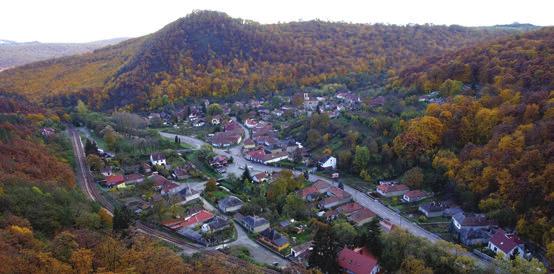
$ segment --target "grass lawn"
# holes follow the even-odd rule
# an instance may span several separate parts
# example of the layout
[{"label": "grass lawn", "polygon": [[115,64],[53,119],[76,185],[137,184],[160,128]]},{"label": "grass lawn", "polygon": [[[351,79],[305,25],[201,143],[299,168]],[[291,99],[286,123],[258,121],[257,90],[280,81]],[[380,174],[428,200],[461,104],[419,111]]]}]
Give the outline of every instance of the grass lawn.
[{"label": "grass lawn", "polygon": [[219,178],[222,176],[211,167],[198,159],[198,151],[192,151],[191,153],[187,153],[185,156],[186,160],[187,160],[193,163],[199,171],[208,176],[212,178]]},{"label": "grass lawn", "polygon": [[215,205],[217,201],[230,195],[229,194],[229,193],[225,191],[221,190],[217,190],[219,191],[208,192],[210,193],[206,192],[203,193],[203,197],[212,204]]}]

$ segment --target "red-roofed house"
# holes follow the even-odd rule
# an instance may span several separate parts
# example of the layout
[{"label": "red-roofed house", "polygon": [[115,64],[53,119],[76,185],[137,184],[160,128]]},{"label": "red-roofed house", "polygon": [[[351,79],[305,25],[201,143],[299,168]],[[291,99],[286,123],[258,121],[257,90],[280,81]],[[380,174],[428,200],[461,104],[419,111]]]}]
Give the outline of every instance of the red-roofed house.
[{"label": "red-roofed house", "polygon": [[420,190],[413,190],[406,192],[403,196],[403,200],[407,202],[416,202],[424,199],[430,197],[430,194],[424,191]]},{"label": "red-roofed house", "polygon": [[313,186],[310,186],[297,191],[299,192],[298,193],[302,198],[303,199],[310,202],[314,200],[321,194],[318,190],[318,189]]},{"label": "red-roofed house", "polygon": [[357,252],[353,250],[347,248],[343,248],[338,254],[337,259],[339,265],[346,273],[353,274],[374,274],[378,273],[380,269],[376,258],[370,254],[362,254],[362,252]]},{"label": "red-roofed house", "polygon": [[503,255],[508,258],[516,253],[523,258],[524,255],[524,247],[523,243],[517,235],[507,233],[502,229],[498,229],[488,242],[488,248],[497,254],[499,253]]},{"label": "red-roofed house", "polygon": [[183,228],[187,228],[202,224],[212,219],[214,216],[212,213],[206,210],[201,210],[188,216],[184,218],[176,219],[169,220],[161,222],[162,225],[167,227],[173,230],[178,230]]},{"label": "red-roofed house", "polygon": [[361,226],[371,221],[376,215],[375,213],[370,210],[366,208],[363,208],[359,210],[354,212],[346,218],[351,222],[353,223],[357,226]]},{"label": "red-roofed house", "polygon": [[125,187],[125,179],[123,175],[112,175],[106,177],[106,181],[103,185],[109,188],[110,188],[115,186],[119,188]]},{"label": "red-roofed house", "polygon": [[377,187],[376,191],[381,195],[385,197],[389,197],[400,196],[404,195],[405,193],[409,191],[409,189],[406,185],[402,184],[381,184]]},{"label": "red-roofed house", "polygon": [[324,193],[328,191],[331,186],[331,184],[323,180],[320,180],[320,179],[316,181],[311,185],[315,188],[321,193]]},{"label": "red-roofed house", "polygon": [[331,187],[327,192],[328,197],[322,200],[319,204],[320,208],[327,209],[329,209],[349,202],[352,200],[352,196],[348,193],[341,189],[337,187]]},{"label": "red-roofed house", "polygon": [[269,172],[262,172],[255,174],[252,178],[254,182],[259,183],[261,183],[266,182],[270,180],[271,176]]}]

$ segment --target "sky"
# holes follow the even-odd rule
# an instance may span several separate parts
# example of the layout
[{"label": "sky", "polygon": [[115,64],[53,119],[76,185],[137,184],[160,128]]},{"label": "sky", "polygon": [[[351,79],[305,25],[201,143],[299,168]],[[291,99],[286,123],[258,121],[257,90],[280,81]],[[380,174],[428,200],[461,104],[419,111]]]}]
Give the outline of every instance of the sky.
[{"label": "sky", "polygon": [[19,41],[62,42],[85,42],[120,37],[136,37],[154,32],[167,24],[196,10],[215,10],[225,12],[231,16],[257,21],[261,23],[274,23],[316,19],[357,23],[418,24],[430,23],[440,25],[484,26],[517,22],[534,24],[543,26],[554,25],[554,0],[418,0],[357,0],[269,0],[158,0],[154,1],[136,0],[3,0],[0,4],[0,39]]}]

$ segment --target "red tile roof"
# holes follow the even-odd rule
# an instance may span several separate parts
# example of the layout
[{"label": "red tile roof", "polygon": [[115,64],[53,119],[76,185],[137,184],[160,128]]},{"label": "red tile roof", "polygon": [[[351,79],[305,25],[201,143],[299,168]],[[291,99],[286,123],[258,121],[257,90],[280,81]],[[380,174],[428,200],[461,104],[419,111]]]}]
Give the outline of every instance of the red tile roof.
[{"label": "red tile roof", "polygon": [[171,229],[176,230],[183,228],[189,227],[204,223],[213,218],[215,216],[210,212],[205,210],[201,210],[184,218],[167,220],[166,221],[162,221],[161,224]]},{"label": "red tile roof", "polygon": [[372,218],[376,216],[376,214],[370,210],[366,208],[363,208],[351,214],[348,218],[351,221],[357,223],[359,223],[365,220]]},{"label": "red tile roof", "polygon": [[125,180],[123,175],[112,175],[106,177],[106,185],[109,186],[115,186],[120,184],[124,182]]},{"label": "red tile roof", "polygon": [[369,254],[363,255],[352,250],[347,248],[344,248],[339,252],[337,260],[340,267],[346,270],[356,274],[369,274],[378,264],[377,259]]},{"label": "red tile roof", "polygon": [[361,205],[355,202],[353,202],[340,206],[336,209],[337,211],[338,212],[345,215],[348,215],[363,208]]},{"label": "red tile roof", "polygon": [[391,185],[387,184],[382,184],[378,186],[376,188],[384,193],[386,193],[400,191],[408,191],[409,189],[406,185],[402,184],[393,184]]},{"label": "red tile roof", "polygon": [[410,198],[410,199],[419,198],[425,197],[428,196],[428,193],[424,191],[418,190],[413,190],[406,192],[404,195]]},{"label": "red tile roof", "polygon": [[316,194],[316,193],[319,194],[319,193],[318,189],[313,186],[310,186],[303,189],[299,190],[299,193],[303,199],[306,199],[309,195]]},{"label": "red tile roof", "polygon": [[517,236],[512,234],[508,234],[502,229],[498,229],[489,241],[499,248],[506,254],[510,252],[516,247],[521,244],[522,244],[522,241]]},{"label": "red tile roof", "polygon": [[330,187],[331,187],[331,184],[323,180],[317,180],[311,185],[314,187],[319,191],[321,191]]}]

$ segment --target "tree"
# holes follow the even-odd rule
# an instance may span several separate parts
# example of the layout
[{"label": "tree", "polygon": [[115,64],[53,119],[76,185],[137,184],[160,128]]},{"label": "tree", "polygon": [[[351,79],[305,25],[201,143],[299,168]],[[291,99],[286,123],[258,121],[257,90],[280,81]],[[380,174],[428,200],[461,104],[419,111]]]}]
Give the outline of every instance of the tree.
[{"label": "tree", "polygon": [[368,148],[364,146],[356,146],[353,163],[355,170],[359,172],[367,168],[367,167],[369,163],[370,157]]},{"label": "tree", "polygon": [[82,248],[79,248],[72,253],[70,261],[75,273],[80,274],[85,274],[92,273],[93,271],[93,260],[94,254],[91,250]]},{"label": "tree", "polygon": [[68,262],[73,252],[78,246],[77,242],[75,241],[75,237],[71,232],[64,231],[57,235],[54,239],[52,243],[52,247],[51,248],[54,256],[61,261]]},{"label": "tree", "polygon": [[103,160],[98,155],[94,154],[90,154],[85,158],[87,159],[87,163],[91,170],[96,171],[100,171],[105,165]]},{"label": "tree", "polygon": [[118,232],[121,231],[128,229],[132,220],[132,215],[130,211],[124,206],[120,207],[116,207],[114,210],[113,223],[113,230]]},{"label": "tree", "polygon": [[415,167],[410,169],[404,173],[402,181],[406,183],[410,188],[421,188],[423,182],[424,176],[423,171],[420,167]]},{"label": "tree", "polygon": [[533,258],[529,261],[518,256],[514,258],[514,261],[504,257],[501,253],[498,253],[496,257],[495,264],[496,268],[500,273],[521,274],[546,274],[547,271],[542,263],[535,258]]},{"label": "tree", "polygon": [[460,93],[462,89],[463,83],[459,81],[455,80],[448,79],[443,82],[439,88],[440,92],[443,97],[447,97],[456,95]]},{"label": "tree", "polygon": [[547,250],[546,256],[551,266],[554,265],[554,241],[551,241],[547,246],[546,248]]},{"label": "tree", "polygon": [[81,100],[79,99],[77,103],[76,109],[77,113],[79,113],[81,115],[88,113],[88,108],[86,104]]},{"label": "tree", "polygon": [[352,247],[357,244],[358,234],[356,229],[349,223],[345,220],[339,220],[334,222],[332,226],[332,231],[334,235],[335,239],[336,239],[340,246],[347,246]]},{"label": "tree", "polygon": [[252,177],[250,173],[250,171],[247,165],[245,165],[243,173],[241,177],[241,181],[243,181],[244,183],[245,180],[252,181]]},{"label": "tree", "polygon": [[319,268],[322,272],[327,273],[339,273],[339,267],[336,259],[339,249],[337,241],[329,225],[317,221],[313,224],[316,226],[316,233],[313,240],[312,251],[309,256],[308,261],[310,267],[315,267]]},{"label": "tree", "polygon": [[87,138],[85,142],[85,154],[89,155],[90,154],[98,154],[98,148],[96,142],[92,141],[91,140]]},{"label": "tree", "polygon": [[383,244],[381,238],[381,230],[378,218],[373,218],[365,227],[362,233],[361,237],[364,244],[375,256],[380,257],[383,248]]},{"label": "tree", "polygon": [[210,104],[207,109],[207,114],[208,116],[212,116],[224,113],[222,108],[219,104],[215,103],[212,104]]},{"label": "tree", "polygon": [[298,164],[302,162],[303,157],[302,153],[302,149],[298,148],[296,148],[293,152],[293,161]]},{"label": "tree", "polygon": [[206,192],[213,192],[217,190],[217,184],[215,179],[211,178],[207,181],[205,189]]},{"label": "tree", "polygon": [[352,154],[350,150],[342,150],[337,153],[338,157],[338,162],[337,164],[339,169],[345,171],[349,171],[351,168],[352,162]]},{"label": "tree", "polygon": [[110,150],[114,150],[115,148],[115,146],[118,140],[118,137],[114,130],[110,128],[108,128],[104,133],[104,140]]},{"label": "tree", "polygon": [[405,258],[398,273],[407,274],[415,273],[422,274],[433,274],[433,270],[430,268],[426,266],[424,261],[413,257],[414,256],[410,256],[406,258]]},{"label": "tree", "polygon": [[300,219],[305,219],[308,213],[308,209],[306,204],[304,200],[294,193],[289,193],[291,194],[288,194],[284,205],[282,210],[283,214],[291,218]]}]

